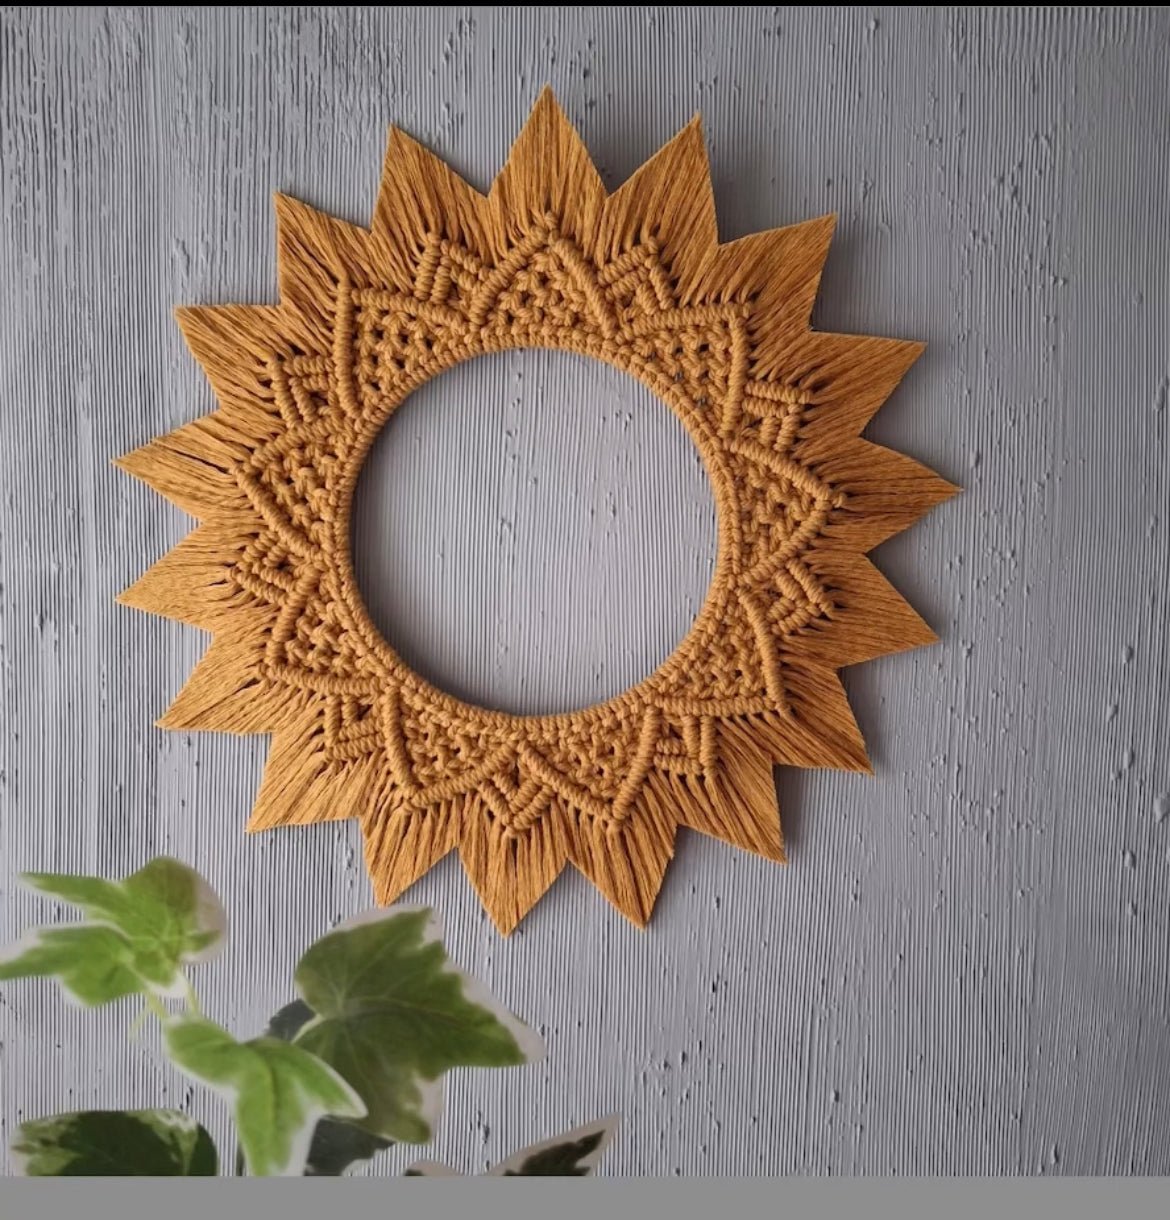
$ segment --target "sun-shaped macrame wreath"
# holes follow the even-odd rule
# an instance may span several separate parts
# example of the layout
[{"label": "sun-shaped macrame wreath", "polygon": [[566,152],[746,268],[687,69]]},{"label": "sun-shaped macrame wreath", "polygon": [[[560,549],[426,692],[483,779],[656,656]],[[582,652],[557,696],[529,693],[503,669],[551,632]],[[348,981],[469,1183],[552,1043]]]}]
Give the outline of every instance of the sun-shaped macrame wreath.
[{"label": "sun-shaped macrame wreath", "polygon": [[[682,824],[775,860],[784,859],[772,764],[868,770],[863,743],[836,672],[839,667],[931,641],[935,636],[864,556],[955,490],[925,468],[858,435],[919,353],[919,343],[811,332],[808,323],[833,223],[824,218],[719,244],[709,166],[696,121],[609,195],[580,139],[546,90],[486,197],[399,130],[392,130],[373,224],[366,230],[278,196],[279,305],[184,308],[178,320],[218,399],[218,410],[131,453],[120,464],[198,519],[199,527],[121,596],[122,601],[211,631],[212,644],[160,724],[166,727],[274,735],[250,829],[359,818],[377,899],[388,903],[455,847],[496,926],[510,932],[571,860],[633,922],[647,922]],[[374,438],[413,389],[459,362],[486,352],[539,346],[590,355],[639,378],[675,411],[704,458],[719,516],[718,561],[706,603],[682,644],[654,674],[609,702],[567,714],[528,718],[464,704],[409,670],[372,624],[355,583],[349,539],[353,488]]]}]

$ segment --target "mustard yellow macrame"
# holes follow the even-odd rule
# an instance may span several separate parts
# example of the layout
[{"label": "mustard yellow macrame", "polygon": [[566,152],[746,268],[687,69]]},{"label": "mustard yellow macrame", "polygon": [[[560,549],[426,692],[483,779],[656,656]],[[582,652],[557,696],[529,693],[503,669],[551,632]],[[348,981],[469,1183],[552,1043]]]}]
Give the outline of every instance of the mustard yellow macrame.
[{"label": "mustard yellow macrame", "polygon": [[[218,410],[131,453],[120,464],[200,520],[198,528],[121,596],[125,603],[200,626],[214,634],[210,648],[161,722],[166,727],[274,735],[250,829],[359,817],[377,899],[389,902],[455,847],[496,926],[510,932],[570,860],[632,921],[648,920],[681,823],[778,861],[783,859],[772,764],[867,769],[865,750],[836,672],[839,667],[932,640],[932,633],[864,556],[955,490],[925,468],[858,435],[920,351],[918,343],[811,332],[808,322],[833,223],[825,218],[720,244],[703,137],[693,122],[617,190],[608,195],[584,146],[546,90],[486,197],[400,131],[392,131],[376,212],[368,231],[278,196],[280,305],[181,309],[178,321],[217,393]],[[717,568],[705,607],[677,651],[649,678],[609,702],[570,714],[525,718],[468,705],[431,686],[404,664],[372,624],[355,583],[350,552],[350,502],[365,455],[391,414],[423,381],[481,352],[544,346],[595,356],[641,379],[677,413],[703,456],[717,502],[720,529]]]}]

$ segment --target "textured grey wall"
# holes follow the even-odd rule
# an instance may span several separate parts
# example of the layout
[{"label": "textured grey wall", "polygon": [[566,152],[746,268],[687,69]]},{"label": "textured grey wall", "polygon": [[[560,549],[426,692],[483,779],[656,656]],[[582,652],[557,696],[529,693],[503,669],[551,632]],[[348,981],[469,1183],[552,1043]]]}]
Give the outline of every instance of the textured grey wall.
[{"label": "textured grey wall", "polygon": [[680,643],[700,609],[713,573],[717,539],[715,503],[700,456],[677,417],[640,382],[600,361],[554,350],[490,354],[454,368],[417,390],[383,431],[361,475],[354,510],[354,566],[371,615],[405,660],[437,685],[473,702],[523,714],[560,713],[612,697],[650,674]]},{"label": "textured grey wall", "polygon": [[[557,1128],[616,1109],[626,1117],[608,1172],[1170,1172],[1170,772],[1166,670],[1170,485],[1170,107],[1165,82],[1170,16],[1150,11],[624,9],[13,10],[0,17],[2,638],[1,905],[5,940],[41,911],[10,884],[17,867],[124,871],[165,850],[204,868],[236,917],[232,950],[199,977],[214,1016],[250,1032],[284,999],[294,957],[325,927],[371,902],[352,824],[246,838],[240,833],[266,753],[263,741],[165,733],[150,726],[204,647],[196,632],[115,607],[112,595],[186,531],[181,515],[109,467],[111,457],[210,408],[210,393],[169,318],[173,304],[274,298],[272,189],[286,190],[359,221],[371,212],[387,123],[398,121],[486,186],[544,80],[551,80],[614,185],[700,108],[704,112],[725,237],[834,210],[841,217],[817,315],[819,326],[926,338],[929,350],[870,430],[967,486],[967,493],[879,552],[879,563],[944,636],[936,648],[861,667],[847,678],[877,765],[875,778],[784,772],[778,778],[794,849],[787,871],[686,834],[650,931],[635,932],[577,875],[566,875],[508,943],[484,919],[453,857],[416,889],[445,913],[455,954],[549,1037],[548,1061],[517,1072],[455,1077],[434,1154],[470,1169]],[[487,400],[479,416],[447,409],[444,389],[393,427],[363,492],[363,538],[379,519],[388,563],[369,578],[419,664],[516,706],[586,701],[654,664],[702,599],[710,555],[709,507],[686,442],[622,381],[535,359],[448,376],[452,392]],[[6,1138],[17,1117],[77,1105],[188,1102],[222,1131],[225,1115],[122,1033],[126,1010],[81,1015],[30,983],[0,993],[0,1109]],[[573,408],[566,423],[536,409],[554,391]],[[561,480],[574,498],[560,501],[540,481]],[[450,470],[451,501],[428,485]]]}]

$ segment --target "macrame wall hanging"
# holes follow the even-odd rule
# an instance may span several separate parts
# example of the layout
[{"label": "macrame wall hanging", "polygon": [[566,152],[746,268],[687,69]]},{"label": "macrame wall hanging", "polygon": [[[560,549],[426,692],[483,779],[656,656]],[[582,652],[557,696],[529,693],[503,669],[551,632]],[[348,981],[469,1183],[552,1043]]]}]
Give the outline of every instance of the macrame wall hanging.
[{"label": "macrame wall hanging", "polygon": [[[400,131],[392,131],[372,227],[355,227],[286,197],[277,197],[280,304],[181,309],[179,324],[219,399],[216,411],[129,454],[120,464],[199,520],[198,528],[121,596],[125,603],[208,629],[212,644],[161,722],[165,727],[273,734],[251,830],[358,817],[378,901],[389,902],[455,847],[495,925],[510,932],[571,861],[632,921],[648,920],[681,824],[778,861],[784,859],[772,764],[867,770],[866,752],[836,672],[839,667],[933,640],[931,632],[864,556],[955,490],[925,468],[858,435],[920,352],[918,343],[811,332],[808,323],[833,224],[824,218],[719,244],[710,175],[700,128],[694,122],[609,195],[582,142],[546,90],[486,197]],[[563,715],[522,717],[468,705],[435,688],[407,667],[372,624],[353,578],[349,517],[355,483],[374,438],[412,390],[456,363],[486,352],[548,346],[602,359],[640,379],[677,413],[704,459],[719,515],[718,561],[706,604],[677,651],[652,675],[610,702]]]}]

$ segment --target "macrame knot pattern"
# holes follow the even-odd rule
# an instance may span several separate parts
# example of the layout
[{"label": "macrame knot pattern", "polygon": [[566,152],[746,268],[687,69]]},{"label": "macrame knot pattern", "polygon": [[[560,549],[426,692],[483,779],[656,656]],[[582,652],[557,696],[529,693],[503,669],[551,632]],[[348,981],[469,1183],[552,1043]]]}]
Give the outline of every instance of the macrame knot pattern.
[{"label": "macrame knot pattern", "polygon": [[[905,527],[954,489],[917,463],[863,440],[859,433],[920,350],[914,343],[812,332],[807,325],[832,225],[824,219],[719,244],[702,135],[692,123],[613,195],[607,193],[575,132],[546,91],[488,196],[479,195],[418,144],[393,131],[374,223],[367,231],[278,196],[280,305],[182,309],[179,323],[218,396],[218,410],[131,453],[121,464],[197,517],[201,525],[122,596],[122,601],[210,629],[214,641],[161,724],[274,735],[251,829],[359,817],[378,899],[388,902],[455,847],[498,928],[510,932],[570,860],[636,923],[648,920],[681,823],[773,859],[783,859],[772,764],[867,768],[865,751],[835,670],[845,664],[929,641],[931,632],[863,556],[878,542]],[[353,577],[349,517],[354,487],[373,439],[412,390],[457,363],[491,351],[550,347],[603,360],[642,380],[678,415],[703,456],[721,524],[716,572],[705,606],[678,650],[649,678],[609,702],[566,715],[524,718],[461,703],[411,672],[370,622]]]}]

